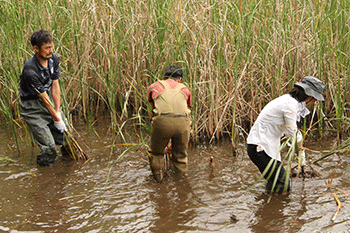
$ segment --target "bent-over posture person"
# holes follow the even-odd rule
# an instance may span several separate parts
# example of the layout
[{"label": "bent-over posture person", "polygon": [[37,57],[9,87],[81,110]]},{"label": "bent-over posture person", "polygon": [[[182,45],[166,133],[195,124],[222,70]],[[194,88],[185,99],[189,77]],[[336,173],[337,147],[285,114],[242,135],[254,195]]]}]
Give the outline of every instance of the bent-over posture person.
[{"label": "bent-over posture person", "polygon": [[[305,117],[310,111],[305,107],[312,104],[317,100],[324,101],[323,92],[326,85],[316,77],[308,76],[303,78],[302,82],[294,84],[294,88],[287,94],[285,94],[273,100],[266,105],[261,112],[250,131],[247,140],[247,151],[250,158],[259,169],[262,174],[271,160],[278,160],[274,170],[272,164],[265,176],[266,180],[272,170],[272,176],[268,179],[267,187],[270,191],[275,192],[282,193],[286,184],[287,190],[288,193],[290,190],[290,182],[288,179],[288,184],[285,183],[286,172],[281,163],[281,156],[279,150],[281,137],[285,135],[291,138],[297,130],[297,121],[299,121],[301,117]],[[302,165],[305,165],[305,154],[302,142],[302,136],[299,131],[297,138],[300,156],[302,160]],[[277,176],[277,182],[273,191],[271,190],[276,176]],[[281,169],[279,173],[277,169]]]},{"label": "bent-over posture person", "polygon": [[188,168],[188,163],[187,152],[190,135],[191,118],[190,117],[190,109],[192,106],[192,96],[189,90],[184,84],[180,83],[183,76],[183,70],[177,66],[168,66],[165,71],[164,80],[158,81],[149,86],[147,92],[147,97],[153,108],[154,117],[152,119],[151,128],[150,157],[150,166],[154,177],[159,183],[163,180],[165,173],[166,166],[165,163],[165,150],[171,138],[172,148],[172,153],[171,160],[176,170],[186,172]]},{"label": "bent-over posture person", "polygon": [[40,166],[45,166],[53,164],[57,155],[56,145],[66,145],[61,147],[62,155],[69,157],[68,147],[64,139],[63,133],[67,130],[64,116],[60,110],[61,105],[59,79],[61,75],[59,69],[59,59],[57,55],[53,53],[53,39],[51,34],[45,30],[34,31],[31,37],[31,41],[35,54],[25,63],[20,80],[20,88],[19,93],[21,101],[20,109],[20,113],[27,125],[35,141],[41,150],[37,157],[37,164]]}]

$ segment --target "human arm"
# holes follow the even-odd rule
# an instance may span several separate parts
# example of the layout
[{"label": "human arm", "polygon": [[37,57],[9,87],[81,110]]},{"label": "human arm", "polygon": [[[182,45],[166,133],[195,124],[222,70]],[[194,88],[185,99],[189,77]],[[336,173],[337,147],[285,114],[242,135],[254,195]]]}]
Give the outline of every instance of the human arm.
[{"label": "human arm", "polygon": [[51,91],[53,102],[54,109],[59,113],[60,112],[61,102],[61,95],[59,83],[58,79],[52,81],[52,86]]},{"label": "human arm", "polygon": [[43,93],[38,94],[38,96],[42,101],[45,106],[51,115],[53,119],[55,122],[59,122],[61,120],[56,111],[54,107],[54,106],[50,100],[49,96],[48,96],[47,92],[43,92]]},{"label": "human arm", "polygon": [[164,90],[165,89],[162,83],[158,81],[154,83],[153,83],[148,87],[146,95],[147,95],[147,99],[150,104],[151,104],[153,110],[155,108],[155,104],[154,101]]},{"label": "human arm", "polygon": [[152,92],[153,88],[152,87],[153,83],[152,85],[148,87],[146,94],[148,102],[151,104],[153,110],[154,106],[154,101],[152,97]]},{"label": "human arm", "polygon": [[284,124],[282,126],[285,135],[290,138],[294,136],[296,133],[298,147],[301,148],[302,146],[302,135],[300,131],[298,130],[297,125],[298,105],[293,102],[288,102],[283,105],[282,109],[283,115],[283,120]]},{"label": "human arm", "polygon": [[192,106],[192,96],[190,90],[186,87],[184,88],[182,88],[181,91],[185,94],[187,102],[188,109],[189,108],[193,107]]},{"label": "human arm", "polygon": [[294,105],[291,103],[285,105],[284,111],[283,109],[284,119],[285,124],[283,127],[285,131],[285,134],[289,137],[293,137],[296,133],[296,137],[298,149],[298,156],[302,166],[306,164],[305,157],[305,151],[303,145],[303,138],[302,133],[298,130],[296,122],[298,114],[297,111],[297,105]]},{"label": "human arm", "polygon": [[67,128],[60,114],[60,112],[57,112],[49,97],[46,91],[37,95],[40,98],[50,114],[51,114],[52,118],[53,118],[55,127],[62,133],[65,131],[67,131]]}]

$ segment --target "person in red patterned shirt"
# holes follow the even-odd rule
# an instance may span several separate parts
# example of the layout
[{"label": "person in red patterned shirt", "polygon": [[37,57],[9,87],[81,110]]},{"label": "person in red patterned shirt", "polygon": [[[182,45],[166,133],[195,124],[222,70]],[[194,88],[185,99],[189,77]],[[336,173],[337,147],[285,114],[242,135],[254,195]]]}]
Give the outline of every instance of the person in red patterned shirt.
[{"label": "person in red patterned shirt", "polygon": [[171,154],[172,152],[171,161],[176,171],[186,172],[188,168],[188,156],[187,152],[190,135],[191,120],[190,113],[190,109],[192,106],[192,96],[190,91],[182,82],[183,72],[181,68],[177,66],[167,66],[164,76],[164,80],[157,81],[149,86],[147,92],[147,97],[152,106],[154,115],[152,119],[151,128],[150,157],[149,157],[152,173],[156,181],[161,182],[165,175],[166,166],[165,155],[164,156],[165,150],[170,140],[171,140]]}]

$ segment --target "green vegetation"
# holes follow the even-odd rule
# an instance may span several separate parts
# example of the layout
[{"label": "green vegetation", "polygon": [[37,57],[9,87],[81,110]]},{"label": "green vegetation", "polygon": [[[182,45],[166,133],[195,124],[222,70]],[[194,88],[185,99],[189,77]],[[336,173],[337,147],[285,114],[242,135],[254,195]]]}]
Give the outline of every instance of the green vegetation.
[{"label": "green vegetation", "polygon": [[5,156],[0,155],[0,163],[9,162],[16,162],[16,160],[14,160]]},{"label": "green vegetation", "polygon": [[[185,72],[185,80],[193,93],[193,141],[205,136],[214,141],[227,133],[235,144],[240,135],[244,136],[266,103],[291,89],[293,85],[307,75],[312,75],[326,82],[325,101],[315,112],[315,119],[308,120],[319,136],[327,130],[335,130],[339,135],[348,130],[350,77],[349,72],[349,46],[350,4],[346,1],[283,1],[217,1],[171,0],[167,1],[93,0],[69,0],[47,1],[0,0],[0,115],[14,133],[23,123],[18,113],[19,100],[18,95],[19,77],[24,63],[33,53],[28,39],[33,31],[44,28],[49,30],[54,36],[55,52],[60,56],[62,79],[63,106],[73,117],[83,117],[93,130],[93,123],[102,115],[110,114],[110,126],[119,136],[125,121],[142,127],[149,122],[147,98],[145,92],[148,85],[161,78],[166,66],[172,63],[181,66]],[[305,122],[304,129],[311,128]],[[327,115],[327,120],[323,119],[323,114]]]}]

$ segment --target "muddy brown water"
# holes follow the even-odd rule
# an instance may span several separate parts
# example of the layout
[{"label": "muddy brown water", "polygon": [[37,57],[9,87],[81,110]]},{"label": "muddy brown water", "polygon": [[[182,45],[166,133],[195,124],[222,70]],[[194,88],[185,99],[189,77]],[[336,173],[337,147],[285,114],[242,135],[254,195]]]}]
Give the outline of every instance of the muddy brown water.
[{"label": "muddy brown water", "polygon": [[[189,171],[185,175],[169,172],[164,182],[160,184],[155,182],[150,175],[149,165],[143,150],[128,152],[116,162],[117,157],[121,155],[125,148],[117,149],[111,152],[109,147],[111,140],[101,128],[98,135],[81,132],[88,132],[87,128],[81,126],[78,130],[80,134],[79,140],[92,148],[107,148],[87,152],[91,159],[87,161],[67,162],[58,157],[52,167],[38,167],[34,161],[38,148],[30,145],[24,137],[21,142],[22,151],[19,155],[15,150],[15,144],[4,127],[0,127],[0,153],[17,161],[15,162],[0,162],[0,232],[254,232],[258,233],[275,232],[350,232],[350,200],[348,196],[350,188],[349,157],[344,154],[334,155],[312,167],[322,175],[314,178],[292,178],[292,192],[288,195],[274,195],[268,203],[269,197],[265,191],[264,184],[260,181],[251,191],[245,192],[258,178],[260,173],[247,156],[244,143],[238,147],[237,156],[233,156],[232,147],[229,142],[222,142],[215,145],[197,145],[189,149]],[[331,146],[335,140],[329,139],[307,144],[311,148],[317,150]],[[337,208],[337,204],[331,192],[336,193],[342,205],[341,209],[334,221],[331,220]],[[325,182],[329,181],[334,171],[334,178],[331,185],[331,191],[327,190]],[[308,152],[309,160],[318,158],[321,154]],[[209,166],[210,156],[214,157],[214,167]],[[233,215],[236,221],[230,220]]]}]

